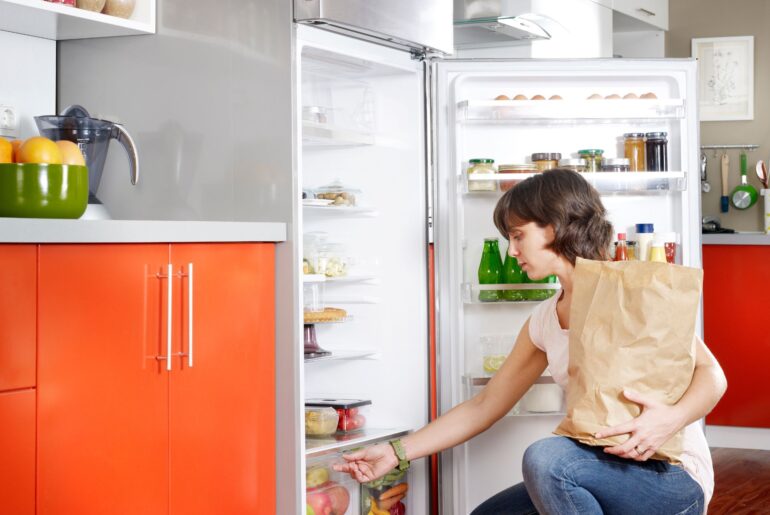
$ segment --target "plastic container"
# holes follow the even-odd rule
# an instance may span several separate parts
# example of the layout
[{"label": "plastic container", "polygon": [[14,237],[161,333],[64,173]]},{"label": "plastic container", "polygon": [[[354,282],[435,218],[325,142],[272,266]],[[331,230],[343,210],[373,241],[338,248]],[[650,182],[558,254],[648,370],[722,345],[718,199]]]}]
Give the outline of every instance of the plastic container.
[{"label": "plastic container", "polygon": [[325,437],[334,434],[337,428],[339,418],[337,413],[333,408],[327,407],[317,407],[305,406],[305,432],[307,437]]},{"label": "plastic container", "polygon": [[624,141],[624,155],[629,161],[629,171],[642,171],[646,169],[645,146],[644,133],[627,133],[623,135]]},{"label": "plastic container", "polygon": [[[534,164],[501,164],[498,168],[498,173],[503,174],[528,174],[541,172]],[[507,191],[520,182],[520,180],[511,180],[509,181],[499,181],[500,191]]]},{"label": "plastic container", "polygon": [[493,159],[483,158],[475,158],[469,160],[469,166],[467,170],[468,182],[468,191],[497,191],[497,183],[494,181],[473,181],[469,179],[475,174],[492,174],[496,173]]},{"label": "plastic container", "polygon": [[630,171],[630,160],[627,158],[605,158],[602,164],[601,171],[606,172],[626,172]]},{"label": "plastic container", "polygon": [[328,407],[334,409],[338,416],[336,431],[342,433],[348,433],[361,430],[365,427],[370,413],[371,401],[362,399],[308,399],[305,403],[305,407]]},{"label": "plastic container", "polygon": [[559,168],[566,169],[581,173],[587,171],[587,164],[585,159],[579,159],[570,158],[566,159],[561,159],[559,162]]},{"label": "plastic container", "polygon": [[534,153],[530,156],[532,161],[539,171],[546,171],[552,169],[557,168],[561,157],[561,153]]},{"label": "plastic container", "polygon": [[[394,514],[404,515],[407,514],[406,506],[408,505],[409,487],[409,478],[408,471],[401,471],[397,469],[393,469],[384,476],[374,481],[367,483],[361,484],[361,505],[360,514],[387,512]],[[373,510],[375,503],[378,510]]]},{"label": "plastic container", "polygon": [[647,223],[640,223],[635,225],[638,248],[638,259],[641,261],[647,261],[649,258],[649,248],[653,238],[654,228],[653,224]]},{"label": "plastic container", "polygon": [[331,206],[357,206],[357,197],[362,191],[343,184],[338,178],[330,183],[320,187],[315,190],[315,195],[317,199],[324,199],[332,201]]},{"label": "plastic container", "polygon": [[558,412],[562,410],[563,400],[563,393],[561,387],[557,384],[535,384],[530,389],[523,397],[523,409],[529,412],[538,413],[543,413]]},{"label": "plastic container", "polygon": [[667,132],[652,132],[645,134],[646,140],[646,165],[648,171],[668,171],[667,156]]},{"label": "plastic container", "polygon": [[344,245],[337,243],[324,242],[318,246],[317,250],[312,259],[311,264],[315,274],[321,274],[331,278],[338,277],[343,277],[347,275],[349,270],[350,260],[345,249]]},{"label": "plastic container", "polygon": [[[304,312],[323,312],[325,307],[323,299],[324,289],[324,283],[319,280],[318,281],[304,282],[303,287],[303,304]],[[321,278],[324,276],[314,275],[310,275],[303,278],[307,281],[310,278]]]},{"label": "plastic container", "polygon": [[602,161],[604,150],[600,149],[584,149],[578,151],[578,156],[586,161],[586,172],[596,172],[601,171]]},{"label": "plastic container", "polygon": [[306,470],[306,497],[307,503],[306,512],[318,514],[343,514],[354,513],[360,503],[359,496],[359,484],[347,475],[334,471],[332,467],[334,463],[343,461],[339,454],[335,454],[331,459],[325,455],[322,459],[309,460]]}]

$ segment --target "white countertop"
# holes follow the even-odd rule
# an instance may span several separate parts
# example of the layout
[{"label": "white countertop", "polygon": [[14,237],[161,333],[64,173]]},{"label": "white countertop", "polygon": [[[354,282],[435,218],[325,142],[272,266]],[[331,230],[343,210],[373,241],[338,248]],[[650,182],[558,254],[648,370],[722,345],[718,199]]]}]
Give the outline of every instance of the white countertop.
[{"label": "white countertop", "polygon": [[0,243],[136,243],[173,242],[280,242],[286,240],[286,224],[269,222],[193,221],[110,220],[79,220],[12,218],[0,218]]},{"label": "white countertop", "polygon": [[723,234],[702,234],[702,245],[770,245],[770,236],[762,232],[741,232],[731,234],[727,233]]}]

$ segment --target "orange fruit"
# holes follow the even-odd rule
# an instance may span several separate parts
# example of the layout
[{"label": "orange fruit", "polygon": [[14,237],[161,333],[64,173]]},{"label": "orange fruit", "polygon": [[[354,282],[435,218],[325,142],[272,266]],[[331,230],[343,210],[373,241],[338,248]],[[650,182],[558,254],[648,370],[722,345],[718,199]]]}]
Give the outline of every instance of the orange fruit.
[{"label": "orange fruit", "polygon": [[85,159],[78,145],[71,141],[65,140],[60,140],[55,142],[62,155],[62,163],[68,165],[85,165]]},{"label": "orange fruit", "polygon": [[13,163],[13,147],[10,141],[9,141],[4,138],[0,137],[0,163]]},{"label": "orange fruit", "polygon": [[18,162],[18,150],[22,143],[23,144],[24,140],[18,139],[10,141],[13,151],[13,161],[11,161],[15,163]]},{"label": "orange fruit", "polygon": [[17,161],[21,163],[37,163],[58,164],[62,164],[62,154],[57,145],[51,139],[38,136],[27,139],[20,147],[17,154]]}]

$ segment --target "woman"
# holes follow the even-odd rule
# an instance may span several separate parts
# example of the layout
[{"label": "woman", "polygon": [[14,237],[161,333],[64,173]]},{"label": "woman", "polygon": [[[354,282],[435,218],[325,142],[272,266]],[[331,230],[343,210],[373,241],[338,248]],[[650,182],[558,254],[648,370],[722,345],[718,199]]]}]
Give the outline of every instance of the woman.
[{"label": "woman", "polygon": [[[362,482],[378,479],[400,463],[395,450],[408,460],[424,457],[464,442],[485,430],[506,414],[547,368],[562,389],[567,383],[568,338],[569,318],[574,269],[577,257],[606,260],[612,229],[598,194],[578,173],[556,169],[521,182],[502,196],[494,211],[494,223],[509,242],[508,252],[533,280],[556,274],[561,284],[561,293],[540,304],[523,326],[511,354],[478,396],[462,403],[418,431],[392,444],[384,443],[345,455],[346,462],[335,467]],[[628,422],[599,431],[596,438],[628,434],[626,443],[605,448],[588,446],[564,437],[550,437],[534,443],[525,452],[522,465],[524,481],[501,492],[475,508],[473,515],[492,514],[703,514],[713,491],[713,472],[710,454],[699,420],[713,408],[726,390],[726,380],[718,362],[698,337],[695,368],[691,384],[679,402],[672,406],[656,402],[628,389],[623,394],[643,407],[640,416]],[[661,445],[682,428],[685,441],[681,467],[649,459]]]}]

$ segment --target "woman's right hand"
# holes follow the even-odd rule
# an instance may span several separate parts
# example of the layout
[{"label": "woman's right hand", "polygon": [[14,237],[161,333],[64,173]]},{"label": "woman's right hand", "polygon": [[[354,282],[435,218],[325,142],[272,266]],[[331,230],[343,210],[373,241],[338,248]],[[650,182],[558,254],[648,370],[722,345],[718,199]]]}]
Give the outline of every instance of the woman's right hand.
[{"label": "woman's right hand", "polygon": [[398,465],[398,460],[392,447],[389,443],[384,443],[368,447],[351,453],[343,454],[344,463],[334,464],[333,470],[349,473],[358,482],[363,483],[376,480],[386,474]]}]

